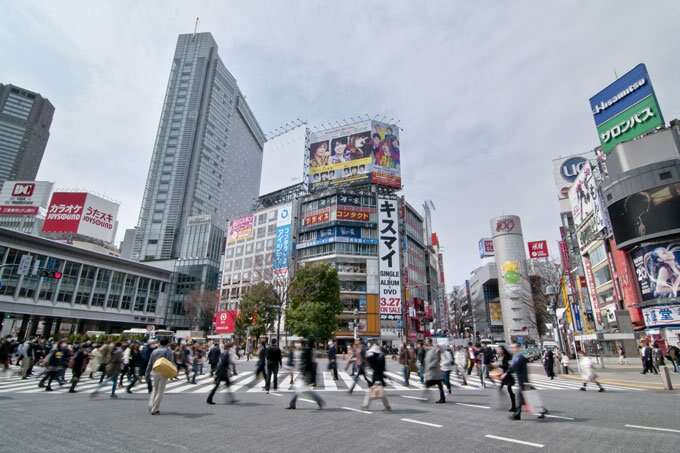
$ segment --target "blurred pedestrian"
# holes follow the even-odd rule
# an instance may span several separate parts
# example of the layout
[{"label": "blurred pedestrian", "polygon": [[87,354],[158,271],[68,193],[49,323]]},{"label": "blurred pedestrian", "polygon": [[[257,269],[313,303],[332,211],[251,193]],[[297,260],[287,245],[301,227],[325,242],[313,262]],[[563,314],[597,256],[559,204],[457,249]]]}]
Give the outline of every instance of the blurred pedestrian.
[{"label": "blurred pedestrian", "polygon": [[337,350],[335,342],[336,341],[330,340],[328,344],[328,349],[327,353],[328,357],[328,369],[332,374],[333,379],[336,381],[338,380],[337,363]]},{"label": "blurred pedestrian", "polygon": [[216,404],[214,401],[214,396],[218,389],[221,382],[225,383],[230,404],[233,404],[237,402],[232,393],[230,388],[231,386],[230,376],[231,360],[232,360],[230,351],[232,346],[232,343],[226,343],[223,351],[221,352],[218,364],[215,370],[215,376],[214,385],[209,394],[206,402],[210,405]]},{"label": "blurred pedestrian", "polygon": [[418,370],[419,379],[421,384],[424,384],[425,380],[425,356],[427,352],[425,348],[422,340],[420,340],[417,345],[416,352],[416,359]]},{"label": "blurred pedestrian", "polygon": [[454,360],[456,372],[458,376],[462,377],[463,385],[467,385],[467,370],[468,354],[463,346],[457,346],[454,356]]},{"label": "blurred pedestrian", "polygon": [[85,364],[87,360],[90,350],[90,343],[85,343],[74,352],[71,364],[72,373],[71,382],[69,393],[76,393],[76,387],[80,379],[82,374],[85,370],[86,365]]},{"label": "blurred pedestrian", "polygon": [[555,376],[554,369],[554,362],[555,364],[553,352],[551,349],[547,349],[543,357],[543,365],[547,376],[553,381]]},{"label": "blurred pedestrian", "polygon": [[502,394],[503,387],[506,387],[511,403],[511,407],[509,412],[516,412],[516,397],[512,389],[513,386],[516,382],[511,373],[508,373],[512,357],[510,353],[503,345],[499,345],[496,350],[500,368],[502,371],[502,376],[499,388],[499,395]]},{"label": "blurred pedestrian", "polygon": [[582,387],[578,390],[586,391],[587,383],[595,383],[599,388],[598,392],[604,392],[605,390],[599,382],[598,383],[597,376],[593,369],[593,361],[588,355],[586,351],[583,351],[581,361],[580,361],[582,377],[584,381]]},{"label": "blurred pedestrian", "polygon": [[367,353],[367,362],[372,370],[372,376],[371,383],[363,401],[362,409],[369,410],[370,402],[375,399],[380,399],[382,402],[385,410],[390,411],[391,409],[385,390],[384,371],[385,373],[385,356],[382,350],[377,344],[373,344]]},{"label": "blurred pedestrian", "polygon": [[450,346],[447,345],[444,349],[442,353],[441,368],[443,376],[443,381],[444,385],[447,389],[449,394],[453,393],[451,389],[452,387],[450,377],[451,372],[453,371],[455,367],[454,356]]},{"label": "blurred pedestrian", "polygon": [[439,390],[440,398],[434,403],[441,404],[446,402],[442,383],[441,360],[441,356],[439,348],[434,346],[431,337],[426,338],[425,348],[426,352],[424,362],[424,376],[425,392],[429,400],[429,394],[428,390],[433,386],[436,386]]},{"label": "blurred pedestrian", "polygon": [[303,376],[303,381],[297,384],[292,399],[291,399],[287,408],[292,410],[296,409],[296,402],[300,394],[307,393],[317,404],[319,409],[323,409],[325,404],[321,397],[312,389],[316,382],[316,363],[314,359],[314,355],[311,343],[309,340],[305,340],[303,348],[300,357],[300,371]]},{"label": "blurred pedestrian", "polygon": [[219,343],[215,341],[208,351],[208,362],[210,366],[210,376],[213,376],[219,362],[221,353]]},{"label": "blurred pedestrian", "polygon": [[266,377],[265,390],[268,394],[273,383],[273,389],[276,393],[278,389],[278,375],[279,369],[282,364],[282,355],[276,339],[272,339],[270,347],[266,349]]},{"label": "blurred pedestrian", "polygon": [[[123,366],[123,351],[121,342],[115,342],[109,356],[109,359],[104,370],[104,374],[107,379],[111,381],[111,389],[110,398],[115,399],[117,398],[116,391],[118,383],[118,378]],[[90,397],[95,397],[98,393],[106,384],[102,378],[99,384],[90,395]]]},{"label": "blurred pedestrian", "polygon": [[368,386],[370,386],[370,382],[366,374],[366,350],[364,344],[359,340],[355,340],[353,349],[354,351],[354,361],[356,366],[357,372],[354,377],[353,382],[349,389],[348,393],[351,394],[359,379],[362,375]]},{"label": "blurred pedestrian", "polygon": [[569,374],[569,363],[570,361],[569,356],[567,352],[564,352],[561,356],[561,362],[563,374]]}]

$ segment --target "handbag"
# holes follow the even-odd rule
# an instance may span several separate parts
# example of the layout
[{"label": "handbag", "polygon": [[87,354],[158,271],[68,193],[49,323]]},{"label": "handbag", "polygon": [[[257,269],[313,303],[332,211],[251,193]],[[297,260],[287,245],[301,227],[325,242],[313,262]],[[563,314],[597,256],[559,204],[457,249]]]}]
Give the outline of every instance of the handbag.
[{"label": "handbag", "polygon": [[176,377],[177,373],[177,367],[171,362],[164,357],[160,357],[155,361],[153,365],[152,370],[167,379],[172,379]]},{"label": "handbag", "polygon": [[372,399],[379,399],[384,397],[384,391],[383,386],[377,383],[375,383],[370,387],[369,392],[369,397]]}]

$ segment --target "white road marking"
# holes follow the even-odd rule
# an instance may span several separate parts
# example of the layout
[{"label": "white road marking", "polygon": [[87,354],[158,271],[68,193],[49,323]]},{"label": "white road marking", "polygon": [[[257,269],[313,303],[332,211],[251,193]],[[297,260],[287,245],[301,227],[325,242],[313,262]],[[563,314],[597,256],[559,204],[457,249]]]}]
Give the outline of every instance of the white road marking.
[{"label": "white road marking", "polygon": [[401,395],[402,398],[412,399],[422,401],[427,401],[427,398],[420,397],[414,396]]},{"label": "white road marking", "polygon": [[324,372],[323,373],[323,379],[324,391],[337,391],[337,386],[335,382],[332,377],[331,372],[326,371]]},{"label": "white road marking", "polygon": [[416,420],[407,418],[402,418],[399,420],[406,422],[423,425],[437,428],[441,428],[443,426],[442,425],[426,422]]},{"label": "white road marking", "polygon": [[282,397],[283,395],[279,393],[272,392],[269,394],[275,396],[279,397]]},{"label": "white road marking", "polygon": [[554,415],[546,414],[545,417],[547,418],[551,418],[567,420],[571,420],[572,421],[576,419],[574,418]]},{"label": "white road marking", "polygon": [[298,400],[314,404],[316,404],[316,401],[304,398],[298,398]]},{"label": "white road marking", "polygon": [[640,429],[667,432],[680,433],[680,430],[676,429],[663,428],[634,425],[626,424],[625,427]]},{"label": "white road marking", "polygon": [[524,441],[516,439],[503,437],[488,434],[484,436],[487,438],[504,441],[507,442],[519,444],[530,446],[538,448],[544,448],[544,446],[545,445],[536,443]]},{"label": "white road marking", "polygon": [[341,408],[346,410],[364,414],[372,414],[372,412],[349,407],[341,407]]},{"label": "white road marking", "polygon": [[457,402],[456,405],[458,405],[470,407],[485,409],[490,409],[490,406],[478,405],[476,404],[460,403]]}]

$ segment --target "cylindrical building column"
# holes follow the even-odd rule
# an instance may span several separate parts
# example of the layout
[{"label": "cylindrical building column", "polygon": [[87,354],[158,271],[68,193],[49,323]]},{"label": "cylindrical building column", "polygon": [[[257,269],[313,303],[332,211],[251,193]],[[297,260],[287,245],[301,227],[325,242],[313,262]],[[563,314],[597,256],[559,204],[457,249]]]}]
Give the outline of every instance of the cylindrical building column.
[{"label": "cylindrical building column", "polygon": [[524,343],[530,338],[535,338],[537,333],[536,318],[527,267],[525,248],[520,218],[516,216],[502,216],[491,220],[491,233],[493,238],[498,275],[499,289],[505,339],[508,344],[515,342]]}]

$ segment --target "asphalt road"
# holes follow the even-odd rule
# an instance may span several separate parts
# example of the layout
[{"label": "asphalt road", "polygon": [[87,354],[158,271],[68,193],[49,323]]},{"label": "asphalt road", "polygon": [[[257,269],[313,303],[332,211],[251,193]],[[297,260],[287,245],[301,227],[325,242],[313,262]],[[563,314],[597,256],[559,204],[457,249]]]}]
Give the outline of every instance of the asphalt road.
[{"label": "asphalt road", "polygon": [[[124,452],[213,451],[226,448],[239,452],[420,451],[442,452],[463,449],[476,452],[527,451],[602,452],[677,451],[680,444],[680,394],[668,392],[612,390],[601,393],[565,388],[561,390],[542,390],[541,395],[550,412],[548,418],[540,420],[530,415],[520,422],[509,420],[507,412],[497,409],[495,389],[455,390],[444,406],[420,401],[421,391],[393,391],[388,393],[393,411],[384,413],[380,400],[373,402],[370,411],[359,411],[363,393],[348,395],[345,391],[319,392],[326,402],[326,409],[319,411],[311,401],[299,401],[296,411],[285,410],[290,393],[239,392],[237,405],[227,405],[225,395],[216,395],[217,406],[205,405],[205,394],[179,393],[167,394],[161,407],[161,415],[152,417],[146,411],[147,396],[143,393],[121,394],[118,400],[110,400],[105,393],[93,399],[86,393],[0,393],[0,452],[69,452],[73,451]],[[253,365],[240,363],[239,370],[249,370]]]}]

